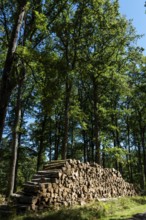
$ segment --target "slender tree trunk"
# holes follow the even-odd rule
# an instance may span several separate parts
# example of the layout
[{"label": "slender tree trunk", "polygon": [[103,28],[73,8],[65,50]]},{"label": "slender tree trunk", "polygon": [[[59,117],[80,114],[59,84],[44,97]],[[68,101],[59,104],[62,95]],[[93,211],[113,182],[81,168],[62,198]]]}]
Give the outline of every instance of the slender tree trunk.
[{"label": "slender tree trunk", "polygon": [[135,134],[134,133],[134,138],[135,142],[138,147],[138,163],[137,170],[140,176],[140,185],[143,190],[144,188],[145,182],[144,171],[142,163],[142,151],[141,144],[137,135]]},{"label": "slender tree trunk", "polygon": [[68,142],[68,138],[69,122],[69,112],[70,96],[72,86],[69,83],[67,78],[66,83],[65,100],[65,104],[64,119],[64,135],[62,145],[62,159],[66,159],[67,157],[67,152]]},{"label": "slender tree trunk", "polygon": [[7,108],[7,107],[9,100],[12,90],[11,88],[10,90],[10,86],[7,90],[6,88],[7,88],[6,82],[1,82],[3,83],[1,87],[0,96],[0,142],[1,144],[3,132],[5,121],[6,114]]},{"label": "slender tree trunk", "polygon": [[[22,134],[20,133],[19,132],[18,143],[17,158],[16,164],[15,175],[15,179],[14,183],[15,181],[14,188],[14,192],[18,191],[17,190],[18,180],[18,174],[19,162],[20,152],[21,138]],[[21,123],[23,119],[22,118],[21,116]],[[20,124],[20,128],[21,130],[21,126]]]},{"label": "slender tree trunk", "polygon": [[[114,130],[112,131],[113,139],[113,144],[114,148],[117,147],[116,138],[116,134]],[[114,163],[115,165],[114,166],[117,171],[118,169],[118,164],[116,158]],[[115,118],[113,114],[112,113],[111,120],[113,124],[115,122]],[[115,124],[114,125],[115,127]]]},{"label": "slender tree trunk", "polygon": [[60,117],[58,120],[56,117],[56,125],[55,140],[55,155],[54,156],[55,160],[58,160],[59,154],[60,139]]},{"label": "slender tree trunk", "polygon": [[88,144],[87,139],[86,132],[84,129],[82,133],[83,135],[84,148],[83,153],[84,151],[84,162],[87,162],[88,160]]},{"label": "slender tree trunk", "polygon": [[50,125],[49,129],[50,129],[49,135],[49,139],[50,151],[50,161],[51,161],[53,157],[52,154],[54,155],[54,153],[52,153],[52,124],[51,117],[49,118],[50,120]]},{"label": "slender tree trunk", "polygon": [[146,129],[145,125],[141,124],[143,123],[142,119],[142,115],[140,111],[139,113],[139,120],[140,134],[141,142],[143,157],[143,169],[142,169],[144,173],[144,180],[146,177],[146,155],[145,140],[145,133]]},{"label": "slender tree trunk", "polygon": [[22,84],[19,84],[18,89],[17,102],[15,114],[15,118],[14,125],[13,133],[12,150],[12,161],[10,173],[10,179],[9,183],[8,196],[12,195],[14,191],[15,181],[16,168],[17,160],[18,151],[19,137],[20,128],[21,120],[21,90]]},{"label": "slender tree trunk", "polygon": [[104,149],[105,151],[105,147],[103,146],[102,161],[102,165],[104,169],[106,166],[106,159]]},{"label": "slender tree trunk", "polygon": [[[120,145],[120,141],[119,132],[117,128],[115,132],[116,136],[116,143],[118,148],[122,147]],[[120,172],[121,174],[123,171],[122,163],[120,161],[118,164],[118,169]],[[120,127],[118,125],[118,120],[116,116],[115,121],[116,128]]]},{"label": "slender tree trunk", "polygon": [[46,122],[47,118],[47,117],[48,116],[44,115],[41,125],[41,131],[40,142],[38,151],[37,164],[37,171],[41,168],[42,162],[42,158],[44,151],[44,134],[47,120]]},{"label": "slender tree trunk", "polygon": [[[116,130],[113,130],[112,134],[113,132],[113,142],[115,149],[116,147],[120,148],[120,145],[119,132],[117,129],[118,129],[118,121],[116,116],[112,115],[111,120],[112,118],[112,122],[114,122],[114,126],[116,127]],[[118,159],[115,159],[115,169],[121,172],[122,174],[122,164],[121,163],[116,160]],[[116,104],[115,106],[115,111],[116,109]]]},{"label": "slender tree trunk", "polygon": [[54,159],[57,160],[58,160],[58,148],[59,150],[58,145],[59,147],[58,139],[59,141],[58,134],[58,124],[56,121],[56,126],[55,139],[55,146]]},{"label": "slender tree trunk", "polygon": [[71,151],[70,156],[72,159],[74,156],[74,149],[75,145],[74,138],[74,124],[72,121],[71,132],[71,146],[70,153]]},{"label": "slender tree trunk", "polygon": [[144,127],[142,128],[141,129],[141,140],[143,155],[143,159],[144,169],[144,174],[146,179],[146,158],[145,145],[145,127]]},{"label": "slender tree trunk", "polygon": [[[113,146],[116,147],[118,146],[116,144],[115,131],[112,132],[113,136]],[[116,170],[118,170],[118,164],[116,158],[114,164],[116,165],[114,165]]]},{"label": "slender tree trunk", "polygon": [[98,102],[98,92],[96,79],[93,75],[93,97],[94,107],[93,105],[94,111],[94,135],[95,151],[95,160],[99,165],[100,163],[100,148],[99,133],[99,122],[98,107],[97,108]]},{"label": "slender tree trunk", "polygon": [[24,17],[25,12],[26,0],[24,0],[18,8],[18,10],[15,23],[13,28],[9,44],[9,46],[7,54],[3,72],[0,89],[0,143],[1,143],[4,126],[6,113],[9,100],[10,97],[13,89],[17,84],[15,77],[14,71],[12,69],[15,53],[17,47],[17,43],[19,36],[20,29],[22,25]]},{"label": "slender tree trunk", "polygon": [[126,121],[127,127],[127,140],[128,150],[129,156],[128,154],[127,159],[131,162],[129,163],[128,164],[128,169],[130,180],[130,182],[133,182],[133,171],[131,161],[131,154],[130,139],[130,128],[129,124],[129,120],[128,116]]},{"label": "slender tree trunk", "polygon": [[[88,155],[88,161],[91,162],[95,161],[95,151],[94,136],[94,125],[93,120],[89,123],[91,123],[91,130],[90,128],[91,132],[91,135],[89,144]],[[92,119],[92,116],[91,117]]]}]

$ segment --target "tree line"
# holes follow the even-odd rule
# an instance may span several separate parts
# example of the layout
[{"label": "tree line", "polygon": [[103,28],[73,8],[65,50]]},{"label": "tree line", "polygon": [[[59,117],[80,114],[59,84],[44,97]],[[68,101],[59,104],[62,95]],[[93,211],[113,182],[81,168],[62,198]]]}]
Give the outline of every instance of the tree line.
[{"label": "tree line", "polygon": [[0,117],[0,192],[9,195],[21,187],[24,182],[30,179],[33,173],[41,168],[46,161],[70,158],[74,158],[84,161],[94,161],[105,167],[116,167],[129,182],[135,182],[144,189],[146,173],[146,148],[145,143],[146,123],[146,103],[145,99],[146,89],[146,59],[143,53],[144,49],[138,46],[136,42],[141,36],[137,35],[132,23],[120,14],[118,0],[42,0],[11,0],[0,0]]}]

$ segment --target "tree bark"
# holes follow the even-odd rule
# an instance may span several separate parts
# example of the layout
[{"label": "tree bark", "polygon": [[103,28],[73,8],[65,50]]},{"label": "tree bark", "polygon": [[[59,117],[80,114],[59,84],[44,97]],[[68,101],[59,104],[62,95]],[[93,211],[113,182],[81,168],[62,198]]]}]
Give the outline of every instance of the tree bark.
[{"label": "tree bark", "polygon": [[88,143],[86,135],[87,137],[86,132],[84,129],[82,132],[83,139],[83,143],[84,149],[83,148],[84,158],[84,163],[88,161],[87,154],[88,156]]},{"label": "tree bark", "polygon": [[37,162],[37,172],[39,170],[42,164],[42,155],[44,151],[44,134],[47,120],[47,116],[45,114],[42,121],[41,130],[41,132],[40,141],[38,153]]},{"label": "tree bark", "polygon": [[99,123],[98,108],[97,109],[98,101],[98,97],[97,84],[96,79],[93,75],[92,81],[93,79],[93,97],[94,107],[93,105],[94,111],[94,135],[95,151],[95,160],[99,165],[100,163],[100,148],[99,133]]},{"label": "tree bark", "polygon": [[135,146],[137,143],[138,151],[138,163],[137,170],[140,175],[140,185],[143,190],[144,188],[145,182],[144,171],[142,163],[142,152],[140,140],[139,141],[138,135],[136,135],[135,133],[133,134],[134,138]]},{"label": "tree bark", "polygon": [[60,122],[61,120],[59,115],[57,118],[56,116],[56,124],[55,128],[56,126],[55,133],[55,146],[54,159],[57,160],[58,160],[59,154],[60,139]]},{"label": "tree bark", "polygon": [[70,94],[72,86],[71,85],[68,81],[68,80],[67,78],[66,83],[65,99],[65,103],[64,118],[64,135],[62,145],[62,159],[66,159],[67,157],[67,153],[68,137],[69,121],[69,108],[70,98]]},{"label": "tree bark", "polygon": [[139,110],[139,124],[140,132],[141,144],[142,148],[143,160],[143,166],[144,178],[146,178],[146,155],[145,140],[145,134],[146,128],[144,124],[143,126],[143,121],[142,114]]},{"label": "tree bark", "polygon": [[[127,163],[129,159],[130,163],[128,163],[128,169],[130,182],[133,182],[133,169],[131,159],[132,159],[131,156],[131,149],[130,134],[130,127],[129,116],[127,116],[126,120],[127,134],[127,143],[128,147],[127,145],[128,149],[128,153],[130,153],[126,156],[127,158]],[[128,107],[127,109],[129,109]]]},{"label": "tree bark", "polygon": [[22,25],[25,13],[25,9],[27,1],[25,0],[18,6],[16,19],[12,32],[9,44],[9,48],[8,49],[2,76],[0,90],[0,143],[1,143],[4,126],[7,107],[12,91],[16,86],[17,84],[15,75],[15,71],[12,70],[14,60],[15,56],[16,49],[19,36],[20,29]]},{"label": "tree bark", "polygon": [[19,137],[20,128],[21,120],[21,90],[22,84],[19,84],[18,89],[17,102],[15,114],[15,118],[14,125],[13,133],[12,150],[12,161],[10,173],[10,178],[9,185],[8,196],[12,195],[14,191],[15,181],[16,168],[17,160],[18,151]]}]

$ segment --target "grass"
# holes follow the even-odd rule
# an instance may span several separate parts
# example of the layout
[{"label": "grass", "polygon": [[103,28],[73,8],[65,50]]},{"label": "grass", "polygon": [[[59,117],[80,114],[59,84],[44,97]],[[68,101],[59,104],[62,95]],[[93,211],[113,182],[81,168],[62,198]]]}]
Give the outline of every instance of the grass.
[{"label": "grass", "polygon": [[134,197],[132,198],[122,198],[117,200],[117,202],[115,201],[116,202],[107,203],[107,206],[109,206],[109,208],[107,208],[107,213],[105,217],[102,217],[102,220],[126,220],[126,219],[131,217],[136,214],[141,213],[142,213],[146,212],[146,197]]},{"label": "grass", "polygon": [[93,202],[81,207],[82,206],[77,206],[70,208],[62,208],[59,210],[48,210],[47,212],[37,213],[28,214],[21,216],[14,216],[10,218],[6,218],[6,219],[15,220],[99,220],[97,219],[106,220],[125,220],[128,218],[133,216],[134,214],[146,212],[146,197],[134,197],[130,198],[120,198],[115,200],[103,202]]}]

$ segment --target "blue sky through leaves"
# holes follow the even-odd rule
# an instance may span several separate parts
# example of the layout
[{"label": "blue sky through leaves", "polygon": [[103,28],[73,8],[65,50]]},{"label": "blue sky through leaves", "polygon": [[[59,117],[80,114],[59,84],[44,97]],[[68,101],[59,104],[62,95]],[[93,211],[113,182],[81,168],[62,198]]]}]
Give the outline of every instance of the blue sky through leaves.
[{"label": "blue sky through leaves", "polygon": [[132,19],[133,21],[132,23],[135,28],[136,28],[137,34],[143,35],[144,33],[144,36],[138,41],[137,46],[143,47],[145,49],[144,54],[146,54],[146,7],[144,7],[145,3],[145,0],[119,0],[120,7],[120,11],[122,15],[126,16],[127,20]]}]

